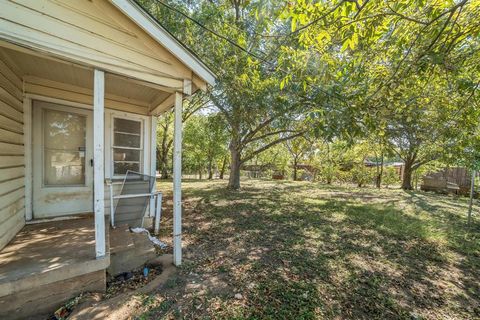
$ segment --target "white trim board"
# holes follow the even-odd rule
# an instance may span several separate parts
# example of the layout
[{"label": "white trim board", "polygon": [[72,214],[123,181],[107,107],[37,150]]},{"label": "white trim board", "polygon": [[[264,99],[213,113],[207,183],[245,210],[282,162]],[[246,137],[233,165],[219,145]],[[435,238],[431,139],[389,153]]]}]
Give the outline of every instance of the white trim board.
[{"label": "white trim board", "polygon": [[215,85],[216,78],[214,74],[203,62],[190,52],[176,39],[171,35],[151,17],[137,4],[130,0],[111,0],[112,3],[121,11],[144,30],[164,47],[198,75],[202,79],[212,86]]}]

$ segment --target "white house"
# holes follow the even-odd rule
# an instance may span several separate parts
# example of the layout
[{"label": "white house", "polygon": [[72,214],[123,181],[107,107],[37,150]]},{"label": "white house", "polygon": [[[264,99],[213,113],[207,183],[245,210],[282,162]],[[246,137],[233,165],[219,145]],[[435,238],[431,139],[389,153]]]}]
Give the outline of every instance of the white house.
[{"label": "white house", "polygon": [[[26,309],[42,311],[82,290],[105,288],[105,271],[110,263],[109,229],[105,221],[109,206],[106,181],[120,179],[128,169],[155,176],[155,141],[156,117],[173,106],[175,110],[174,193],[174,264],[181,264],[181,124],[182,100],[198,90],[204,90],[215,82],[215,76],[202,62],[171,35],[154,19],[132,0],[0,0],[0,318],[20,318],[31,315]],[[84,215],[90,219],[70,219]]]}]

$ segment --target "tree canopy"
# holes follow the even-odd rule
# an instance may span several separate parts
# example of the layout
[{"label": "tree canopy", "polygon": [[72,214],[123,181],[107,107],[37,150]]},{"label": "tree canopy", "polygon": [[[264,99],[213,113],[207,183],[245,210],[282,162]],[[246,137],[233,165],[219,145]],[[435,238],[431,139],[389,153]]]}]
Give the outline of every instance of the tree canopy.
[{"label": "tree canopy", "polygon": [[480,0],[443,1],[425,0],[378,1],[370,0],[345,0],[323,1],[294,0],[290,1],[258,0],[209,0],[189,1],[143,0],[142,5],[161,21],[164,26],[203,59],[218,76],[218,84],[205,95],[222,120],[228,133],[228,148],[230,155],[230,188],[240,188],[240,169],[259,154],[282,143],[292,146],[301,142],[287,142],[307,135],[327,145],[343,140],[348,147],[365,140],[374,141],[377,157],[389,154],[405,162],[403,189],[412,189],[412,172],[431,161],[458,162],[473,168],[478,162],[478,134],[480,74],[479,52],[480,32]]}]

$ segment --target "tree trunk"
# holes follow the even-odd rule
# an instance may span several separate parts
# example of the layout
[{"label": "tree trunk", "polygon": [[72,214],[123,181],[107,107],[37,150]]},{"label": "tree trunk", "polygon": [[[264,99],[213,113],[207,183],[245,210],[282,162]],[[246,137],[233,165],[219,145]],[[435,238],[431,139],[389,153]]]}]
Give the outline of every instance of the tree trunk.
[{"label": "tree trunk", "polygon": [[412,175],[413,171],[412,167],[413,165],[413,161],[411,161],[407,160],[406,162],[405,160],[403,175],[402,180],[402,184],[401,188],[404,190],[412,190]]},{"label": "tree trunk", "polygon": [[236,144],[232,142],[229,147],[231,155],[230,173],[228,186],[227,186],[229,189],[236,190],[240,189],[240,177],[241,159],[241,155],[238,149]]},{"label": "tree trunk", "polygon": [[418,170],[415,170],[414,177],[415,175],[415,185],[414,189],[417,190],[418,190]]},{"label": "tree trunk", "polygon": [[166,120],[165,125],[160,126],[161,130],[157,129],[160,133],[159,136],[161,136],[161,142],[159,146],[157,146],[157,163],[159,167],[159,171],[162,179],[168,179],[170,176],[168,168],[169,157],[168,156],[171,145],[173,141],[168,139],[169,120]]},{"label": "tree trunk", "polygon": [[327,178],[327,184],[330,185],[332,184],[332,179],[331,175],[328,175]]},{"label": "tree trunk", "polygon": [[222,165],[219,176],[219,179],[224,179],[225,168],[226,168],[227,157],[225,156],[223,160]]},{"label": "tree trunk", "polygon": [[296,181],[297,181],[297,157],[294,157],[293,166],[293,180]]},{"label": "tree trunk", "polygon": [[163,155],[162,158],[161,179],[167,179],[169,178],[168,161],[168,155]]},{"label": "tree trunk", "polygon": [[383,153],[382,151],[381,158],[381,162],[379,167],[377,162],[377,171],[376,186],[379,190],[381,187],[383,173],[384,159]]},{"label": "tree trunk", "polygon": [[212,160],[210,160],[208,164],[208,180],[212,180],[213,178],[213,169]]}]

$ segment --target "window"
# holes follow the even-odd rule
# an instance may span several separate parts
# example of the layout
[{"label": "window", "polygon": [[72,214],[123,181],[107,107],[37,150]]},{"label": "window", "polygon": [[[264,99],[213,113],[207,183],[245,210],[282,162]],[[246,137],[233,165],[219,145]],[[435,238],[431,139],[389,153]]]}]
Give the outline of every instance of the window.
[{"label": "window", "polygon": [[85,185],[85,157],[86,135],[86,117],[79,114],[48,109],[43,109],[43,124],[44,144],[43,148],[44,166],[44,186],[72,186]]},{"label": "window", "polygon": [[142,168],[143,140],[143,126],[141,121],[118,118],[113,118],[113,170],[114,176],[119,175],[124,175],[128,170],[137,172],[141,172]]}]

